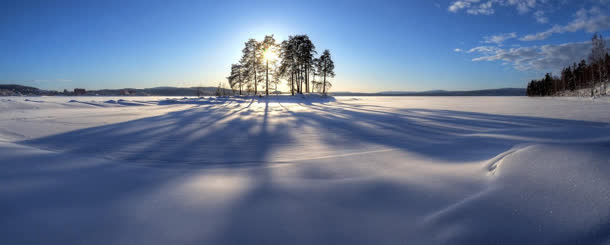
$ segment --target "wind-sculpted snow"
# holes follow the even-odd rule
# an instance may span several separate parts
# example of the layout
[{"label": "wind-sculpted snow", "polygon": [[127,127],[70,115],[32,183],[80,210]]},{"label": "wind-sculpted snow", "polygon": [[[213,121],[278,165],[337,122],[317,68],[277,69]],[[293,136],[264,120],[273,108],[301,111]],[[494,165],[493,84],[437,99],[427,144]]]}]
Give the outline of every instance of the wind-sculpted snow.
[{"label": "wind-sculpted snow", "polygon": [[606,99],[591,100],[482,97],[300,97],[281,96],[277,97],[171,98],[130,97],[122,98],[84,97],[9,98],[0,100],[0,213],[1,244],[293,244],[604,244],[610,242],[610,104]]}]

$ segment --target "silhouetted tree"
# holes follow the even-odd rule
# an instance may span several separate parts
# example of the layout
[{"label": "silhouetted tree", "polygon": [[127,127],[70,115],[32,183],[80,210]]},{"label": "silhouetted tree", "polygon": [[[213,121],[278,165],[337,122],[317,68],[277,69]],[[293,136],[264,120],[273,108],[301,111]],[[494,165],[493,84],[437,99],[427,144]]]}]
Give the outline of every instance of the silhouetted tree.
[{"label": "silhouetted tree", "polygon": [[244,82],[247,76],[247,70],[243,65],[239,64],[232,64],[231,68],[231,72],[229,76],[230,77],[227,77],[229,84],[232,89],[235,89],[235,87],[238,87],[239,91],[239,95],[242,95],[242,91]]},{"label": "silhouetted tree", "polygon": [[[305,82],[305,92],[308,93],[310,92],[309,80],[309,76],[310,70],[312,66],[313,60],[314,55],[318,53],[315,50],[315,46],[312,42],[307,35],[297,35],[295,37],[297,44],[297,49],[301,83]],[[302,92],[302,84],[301,86],[301,94]]]},{"label": "silhouetted tree", "polygon": [[265,37],[263,41],[260,45],[261,50],[259,51],[264,55],[260,57],[263,57],[265,61],[265,76],[266,74],[265,82],[266,80],[265,89],[265,93],[268,97],[269,93],[269,63],[271,60],[273,66],[275,62],[275,57],[270,56],[274,56],[277,51],[277,46],[278,46],[275,42],[273,35],[269,35]]},{"label": "silhouetted tree", "polygon": [[565,90],[575,91],[575,85],[573,72],[571,67],[567,67],[562,70],[561,77],[562,84],[563,86],[562,91]]},{"label": "silhouetted tree", "polygon": [[[245,44],[242,57],[239,63],[231,66],[231,74],[227,78],[232,88],[239,86],[240,94],[245,84],[247,91],[253,90],[257,95],[258,84],[264,79],[257,74],[265,72],[265,95],[269,94],[270,82],[275,84],[277,91],[277,84],[283,79],[289,80],[290,91],[292,95],[305,92],[308,93],[318,90],[325,94],[331,84],[326,81],[327,77],[334,77],[334,64],[330,57],[330,52],[326,51],[324,60],[314,59],[316,53],[315,46],[307,35],[303,35],[289,36],[288,40],[282,41],[279,46],[272,35],[267,35],[262,42],[258,42],[254,39],[249,39]],[[266,55],[276,53],[279,48],[279,66],[276,66],[274,60],[264,56]],[[315,81],[315,76],[322,76],[325,82],[319,82]],[[310,75],[313,75],[314,79],[310,80]],[[268,78],[271,72],[272,79]]]},{"label": "silhouetted tree", "polygon": [[297,75],[297,70],[298,64],[297,60],[298,56],[297,49],[297,43],[295,37],[289,36],[288,40],[283,41],[280,46],[280,66],[279,71],[280,75],[287,78],[290,77],[290,86],[291,94],[294,95],[295,89],[295,79]]},{"label": "silhouetted tree", "polygon": [[335,67],[329,50],[324,50],[323,54],[320,57],[317,61],[316,68],[318,73],[323,77],[322,93],[326,96],[327,87],[333,86],[331,84],[327,82],[327,77],[333,77],[335,76],[334,69]]},{"label": "silhouetted tree", "polygon": [[245,43],[245,47],[242,51],[243,55],[240,63],[247,68],[247,75],[246,81],[253,83],[254,94],[257,94],[258,83],[262,79],[256,75],[262,70],[261,59],[262,55],[260,51],[260,43],[254,39],[250,39]]}]

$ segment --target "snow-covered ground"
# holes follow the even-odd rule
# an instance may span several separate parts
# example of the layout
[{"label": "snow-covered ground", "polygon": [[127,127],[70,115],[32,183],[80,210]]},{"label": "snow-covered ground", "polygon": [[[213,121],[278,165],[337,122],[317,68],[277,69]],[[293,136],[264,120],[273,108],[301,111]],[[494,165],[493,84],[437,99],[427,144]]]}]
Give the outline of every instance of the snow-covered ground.
[{"label": "snow-covered ground", "polygon": [[0,244],[606,244],[610,243],[610,103],[609,99],[500,97],[429,97],[245,98],[172,99],[149,97],[0,97]]}]

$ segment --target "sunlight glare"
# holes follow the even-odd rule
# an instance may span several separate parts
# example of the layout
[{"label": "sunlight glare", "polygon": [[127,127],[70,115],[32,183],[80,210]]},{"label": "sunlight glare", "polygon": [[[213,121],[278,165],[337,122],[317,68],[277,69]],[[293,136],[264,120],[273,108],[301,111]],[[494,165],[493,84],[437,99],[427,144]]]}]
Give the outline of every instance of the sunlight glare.
[{"label": "sunlight glare", "polygon": [[266,49],[268,50],[265,50],[263,54],[266,61],[267,60],[272,61],[276,59],[277,58],[277,54],[271,49]]}]

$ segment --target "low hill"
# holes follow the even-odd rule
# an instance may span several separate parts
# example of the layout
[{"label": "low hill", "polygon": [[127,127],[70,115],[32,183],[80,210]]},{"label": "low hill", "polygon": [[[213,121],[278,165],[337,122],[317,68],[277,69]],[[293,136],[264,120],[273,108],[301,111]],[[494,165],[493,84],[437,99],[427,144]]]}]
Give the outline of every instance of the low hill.
[{"label": "low hill", "polygon": [[20,85],[12,84],[0,84],[0,95],[38,95],[40,94],[40,90],[38,88]]}]

